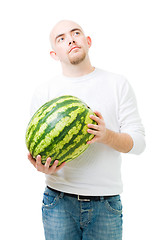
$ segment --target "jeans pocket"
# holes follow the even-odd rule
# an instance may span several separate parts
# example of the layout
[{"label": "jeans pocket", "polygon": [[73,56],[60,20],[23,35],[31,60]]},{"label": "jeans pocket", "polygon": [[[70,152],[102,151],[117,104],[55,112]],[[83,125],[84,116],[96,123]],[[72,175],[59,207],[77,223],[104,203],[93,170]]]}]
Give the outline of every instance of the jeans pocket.
[{"label": "jeans pocket", "polygon": [[122,205],[121,201],[120,196],[114,196],[116,197],[112,197],[108,199],[105,201],[105,205],[108,211],[112,213],[117,215],[121,215],[122,213]]},{"label": "jeans pocket", "polygon": [[54,192],[55,191],[51,192],[51,190],[45,190],[44,195],[43,193],[43,198],[42,205],[43,207],[52,208],[57,204],[60,198],[60,193]]}]

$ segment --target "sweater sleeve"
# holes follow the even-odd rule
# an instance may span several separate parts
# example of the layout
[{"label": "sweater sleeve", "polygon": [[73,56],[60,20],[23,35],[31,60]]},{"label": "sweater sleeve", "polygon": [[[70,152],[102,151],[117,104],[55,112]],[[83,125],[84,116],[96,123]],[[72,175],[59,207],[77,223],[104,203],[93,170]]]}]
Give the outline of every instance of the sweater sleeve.
[{"label": "sweater sleeve", "polygon": [[136,154],[141,154],[144,150],[146,145],[145,142],[145,131],[140,118],[137,106],[136,98],[133,90],[128,81],[124,81],[120,89],[120,91],[119,98],[120,96],[119,105],[119,120],[120,132],[129,134],[132,138],[133,142],[133,146],[129,153]]}]

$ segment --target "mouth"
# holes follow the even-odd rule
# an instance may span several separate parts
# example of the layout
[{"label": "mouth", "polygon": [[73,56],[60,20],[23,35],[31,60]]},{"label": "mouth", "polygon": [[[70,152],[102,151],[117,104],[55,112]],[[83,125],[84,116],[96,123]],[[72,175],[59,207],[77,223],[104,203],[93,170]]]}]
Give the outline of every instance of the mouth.
[{"label": "mouth", "polygon": [[81,47],[76,46],[72,47],[69,51],[69,53],[73,50],[77,49],[81,49],[79,48]]}]

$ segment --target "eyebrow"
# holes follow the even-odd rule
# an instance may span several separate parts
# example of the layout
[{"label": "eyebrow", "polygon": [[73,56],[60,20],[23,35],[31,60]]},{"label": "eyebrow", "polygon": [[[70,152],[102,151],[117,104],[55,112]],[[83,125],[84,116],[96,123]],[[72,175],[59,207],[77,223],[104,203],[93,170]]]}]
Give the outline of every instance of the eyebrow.
[{"label": "eyebrow", "polygon": [[[71,33],[78,30],[78,31],[82,32],[83,31],[79,28],[75,28],[71,30],[70,33]],[[57,38],[61,37],[62,36],[66,34],[64,33],[60,33],[62,34],[57,35],[55,39],[56,42]]]}]

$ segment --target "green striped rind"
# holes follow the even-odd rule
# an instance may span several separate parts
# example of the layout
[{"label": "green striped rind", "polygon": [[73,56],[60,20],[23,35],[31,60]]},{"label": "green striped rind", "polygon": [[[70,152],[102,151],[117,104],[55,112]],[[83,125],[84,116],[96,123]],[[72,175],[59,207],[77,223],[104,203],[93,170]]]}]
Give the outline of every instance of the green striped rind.
[{"label": "green striped rind", "polygon": [[28,125],[26,133],[26,144],[28,149],[34,158],[39,154],[41,155],[42,159],[42,163],[45,164],[47,157],[51,157],[52,160],[51,165],[53,164],[54,160],[59,159],[59,166],[63,161],[67,162],[72,160],[77,157],[88,148],[87,141],[93,139],[94,135],[88,133],[87,130],[88,129],[87,124],[90,123],[96,124],[89,116],[94,113],[86,104],[76,97],[66,95],[68,96],[62,96],[52,100],[43,105],[33,116]]}]

